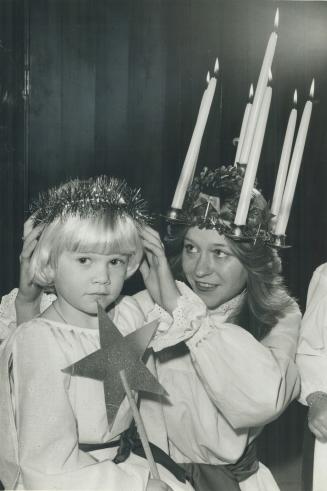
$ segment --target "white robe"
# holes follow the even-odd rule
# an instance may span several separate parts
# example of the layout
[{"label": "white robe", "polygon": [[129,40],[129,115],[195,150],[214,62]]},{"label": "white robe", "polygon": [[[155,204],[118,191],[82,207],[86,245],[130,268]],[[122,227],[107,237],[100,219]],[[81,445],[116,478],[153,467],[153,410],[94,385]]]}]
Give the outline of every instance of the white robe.
[{"label": "white robe", "polygon": [[[276,419],[299,394],[300,384],[298,372],[294,361],[299,331],[301,316],[298,306],[294,303],[287,313],[260,343],[243,328],[225,321],[238,302],[238,297],[210,312],[199,297],[183,283],[177,282],[181,295],[172,318],[154,305],[146,291],[134,296],[148,319],[160,316],[162,321],[159,327],[154,349],[161,349],[184,340],[189,350],[175,357],[170,349],[158,354],[156,366],[159,380],[169,393],[168,404],[162,404],[168,433],[170,454],[176,462],[189,462],[209,464],[225,464],[237,462],[249,443],[257,437],[264,425]],[[240,484],[242,491],[271,491],[279,489],[269,470],[261,464],[258,472]],[[144,411],[144,419],[148,420]]]},{"label": "white robe", "polygon": [[[301,387],[300,402],[307,405],[306,399],[308,395],[319,390],[327,393],[327,262],[318,267],[315,271],[311,280],[308,291],[306,311],[303,318],[296,361],[298,365],[301,377]],[[326,491],[327,487],[327,443],[323,443],[316,439],[314,451],[313,491]]]},{"label": "white robe", "polygon": [[[132,454],[124,463],[117,465],[112,462],[118,448],[100,450],[92,453],[83,452],[78,448],[78,443],[105,443],[115,438],[128,427],[131,421],[131,414],[127,400],[123,401],[111,431],[109,431],[105,406],[103,385],[101,381],[63,373],[62,369],[93,352],[99,349],[99,331],[47,320],[39,317],[17,327],[1,348],[0,365],[0,475],[6,489],[106,489],[112,491],[145,491],[149,477],[149,467],[147,461]],[[144,318],[137,305],[131,298],[124,297],[115,308],[114,321],[124,336],[144,324]],[[163,480],[177,491],[190,491],[194,489],[188,484],[181,484],[165,469],[159,465],[159,472]],[[162,428],[160,412],[154,415],[159,429]]]}]

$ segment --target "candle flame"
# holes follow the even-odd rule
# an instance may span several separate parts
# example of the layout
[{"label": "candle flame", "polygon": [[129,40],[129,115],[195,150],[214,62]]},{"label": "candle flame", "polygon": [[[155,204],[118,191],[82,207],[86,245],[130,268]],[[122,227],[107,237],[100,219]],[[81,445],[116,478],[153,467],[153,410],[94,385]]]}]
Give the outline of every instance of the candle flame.
[{"label": "candle flame", "polygon": [[250,101],[253,97],[254,91],[253,85],[251,82],[249,93],[249,99]]},{"label": "candle flame", "polygon": [[218,74],[219,70],[219,63],[218,58],[216,58],[214,68],[214,75],[216,76]]},{"label": "candle flame", "polygon": [[268,83],[271,83],[273,78],[272,76],[272,72],[270,67],[269,69],[268,78]]},{"label": "candle flame", "polygon": [[279,8],[277,8],[274,21],[274,28],[277,30],[279,26]]},{"label": "candle flame", "polygon": [[210,73],[208,70],[207,74],[206,79],[207,84],[209,84],[211,76],[210,78]]},{"label": "candle flame", "polygon": [[313,98],[314,97],[315,83],[315,79],[313,78],[310,89],[310,98]]},{"label": "candle flame", "polygon": [[298,97],[297,93],[297,89],[295,89],[293,97],[293,104],[296,105],[297,105],[297,101]]}]

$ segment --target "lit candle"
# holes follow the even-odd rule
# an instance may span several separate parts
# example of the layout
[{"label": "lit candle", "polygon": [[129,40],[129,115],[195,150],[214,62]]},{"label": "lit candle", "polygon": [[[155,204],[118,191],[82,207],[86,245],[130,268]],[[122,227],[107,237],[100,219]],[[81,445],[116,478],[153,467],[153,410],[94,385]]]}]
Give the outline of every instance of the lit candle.
[{"label": "lit candle", "polygon": [[297,101],[297,92],[295,89],[293,100],[293,107],[290,113],[289,117],[282,150],[278,171],[275,187],[272,203],[271,210],[272,215],[276,216],[278,215],[285,186],[286,178],[289,165],[290,158],[293,142],[296,123],[297,117],[297,111],[296,107]]},{"label": "lit candle", "polygon": [[307,101],[304,108],[297,136],[293,151],[290,165],[284,192],[275,230],[274,233],[277,235],[284,235],[285,233],[290,214],[292,204],[297,181],[303,154],[312,111],[312,99],[314,95],[314,81],[313,79],[310,90],[310,100]]},{"label": "lit candle", "polygon": [[267,85],[260,111],[256,129],[245,173],[240,196],[235,218],[234,223],[238,226],[245,225],[249,208],[257,170],[265,132],[270,106],[272,94],[272,88]]},{"label": "lit candle", "polygon": [[219,68],[217,58],[215,65],[215,76],[209,80],[208,86],[204,92],[201,103],[196,123],[191,140],[176,189],[172,204],[172,208],[180,209],[182,208],[186,192],[194,175],[196,165],[203,135],[211,106],[215,91],[217,82],[216,78]]},{"label": "lit candle", "polygon": [[246,129],[248,122],[250,111],[251,111],[253,94],[253,84],[251,84],[249,93],[249,97],[248,102],[245,109],[242,122],[240,134],[234,163],[235,166],[238,163],[244,139]]},{"label": "lit candle", "polygon": [[[268,80],[269,72],[270,67],[271,67],[275,51],[277,40],[277,36],[276,32],[272,32],[269,39],[265,53],[259,76],[256,88],[252,106],[249,117],[239,161],[242,164],[247,164],[258,119]],[[279,10],[277,9],[275,17],[274,27],[277,29],[279,21]]]}]

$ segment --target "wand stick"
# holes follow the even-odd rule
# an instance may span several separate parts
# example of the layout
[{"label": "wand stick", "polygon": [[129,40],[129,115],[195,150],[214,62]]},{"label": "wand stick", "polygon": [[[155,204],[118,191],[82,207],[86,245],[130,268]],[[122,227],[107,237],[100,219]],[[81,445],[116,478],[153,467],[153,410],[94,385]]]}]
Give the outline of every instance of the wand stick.
[{"label": "wand stick", "polygon": [[149,464],[150,470],[152,477],[156,479],[161,479],[157,468],[156,462],[154,460],[144,425],[143,421],[140,414],[133,396],[128,382],[126,376],[125,370],[124,369],[119,372],[122,383],[130,405],[136,424],[137,428],[143,447],[145,454]]}]

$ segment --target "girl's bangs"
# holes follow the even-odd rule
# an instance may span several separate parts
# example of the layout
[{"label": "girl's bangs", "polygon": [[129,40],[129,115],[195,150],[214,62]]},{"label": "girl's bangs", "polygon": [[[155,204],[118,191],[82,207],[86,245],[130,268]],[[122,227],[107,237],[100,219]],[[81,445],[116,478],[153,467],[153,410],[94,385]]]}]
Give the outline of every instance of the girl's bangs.
[{"label": "girl's bangs", "polygon": [[119,218],[114,223],[110,223],[103,217],[99,219],[78,219],[78,223],[74,224],[71,219],[64,224],[65,232],[65,237],[62,245],[64,249],[74,252],[90,252],[102,254],[122,254],[131,255],[138,249],[136,230],[133,224]]}]

